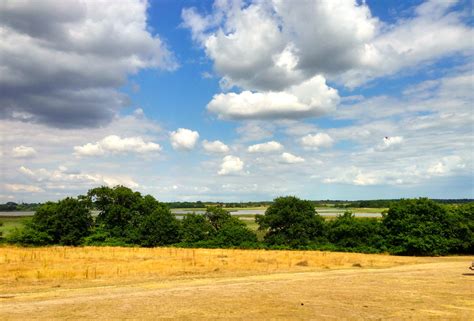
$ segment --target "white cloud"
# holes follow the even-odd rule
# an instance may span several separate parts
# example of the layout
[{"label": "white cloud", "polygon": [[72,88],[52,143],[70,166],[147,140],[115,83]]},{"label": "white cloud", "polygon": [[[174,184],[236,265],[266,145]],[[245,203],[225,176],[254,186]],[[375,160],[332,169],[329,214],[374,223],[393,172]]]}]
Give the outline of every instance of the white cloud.
[{"label": "white cloud", "polygon": [[300,141],[304,148],[311,149],[318,149],[324,147],[331,147],[333,144],[334,140],[328,134],[324,133],[318,133],[313,135],[311,134],[305,135],[307,136],[302,137]]},{"label": "white cloud", "polygon": [[222,162],[220,166],[220,170],[218,171],[218,175],[226,175],[235,174],[241,172],[244,166],[244,162],[238,157],[230,155],[226,155],[222,160]]},{"label": "white cloud", "polygon": [[248,147],[247,151],[251,153],[267,153],[272,152],[279,151],[283,149],[283,145],[278,142],[274,141],[269,141],[269,142],[257,144]]},{"label": "white cloud", "polygon": [[173,149],[178,150],[183,150],[187,151],[192,150],[195,146],[199,138],[199,132],[183,128],[179,128],[177,131],[173,131],[170,135],[170,139]]},{"label": "white cloud", "polygon": [[334,183],[338,183],[354,185],[362,186],[375,185],[380,183],[380,177],[375,176],[371,173],[363,173],[359,168],[352,166],[352,168],[339,170],[335,176],[323,179],[323,182],[331,184]]},{"label": "white cloud", "polygon": [[473,39],[473,28],[465,21],[470,9],[456,8],[458,1],[426,1],[412,8],[413,17],[402,16],[392,24],[384,23],[372,16],[370,9],[364,2],[349,0],[327,1],[252,1],[248,4],[242,1],[216,1],[210,15],[200,15],[195,8],[182,10],[183,25],[190,29],[194,40],[203,47],[207,56],[213,61],[216,70],[228,88],[235,86],[245,89],[264,91],[279,91],[320,74],[331,80],[336,80],[351,88],[359,86],[375,78],[394,74],[408,68],[426,65],[448,56],[456,55],[471,56],[473,49],[471,43],[465,39]]},{"label": "white cloud", "polygon": [[377,145],[377,150],[381,150],[382,151],[396,148],[400,146],[403,142],[403,137],[401,136],[395,136],[391,137],[387,136],[383,138],[383,142],[378,147]]},{"label": "white cloud", "polygon": [[54,170],[50,170],[43,168],[35,170],[22,166],[17,170],[24,176],[40,184],[43,184],[45,189],[49,189],[58,188],[62,189],[72,184],[75,187],[79,186],[89,188],[103,184],[110,186],[121,185],[127,186],[132,188],[136,188],[140,185],[131,178],[127,176],[121,175],[90,173],[85,173],[78,171],[69,171],[67,167],[61,166]]},{"label": "white cloud", "polygon": [[92,143],[88,143],[82,146],[75,146],[74,149],[77,156],[96,156],[103,155],[107,153],[117,154],[124,153],[137,153],[142,154],[147,153],[158,152],[162,149],[160,145],[152,142],[145,142],[142,137],[130,137],[122,138],[116,135],[110,135],[93,144]]},{"label": "white cloud", "polygon": [[6,190],[12,192],[18,192],[37,193],[43,192],[45,191],[41,188],[33,185],[17,184],[4,184],[5,191]]},{"label": "white cloud", "polygon": [[433,175],[445,175],[449,174],[457,169],[462,169],[466,167],[466,165],[463,161],[462,158],[456,155],[451,155],[453,156],[448,156],[444,157],[438,162],[434,164],[428,168],[427,173]]},{"label": "white cloud", "polygon": [[424,2],[414,9],[415,16],[411,18],[400,18],[395,24],[383,26],[374,39],[366,45],[366,49],[362,58],[362,63],[360,67],[349,70],[340,77],[347,87],[356,87],[374,78],[393,74],[409,67],[417,68],[447,56],[459,54],[466,56],[472,55],[473,51],[472,43],[465,40],[474,38],[473,28],[463,22],[465,13],[451,10],[459,1],[437,1],[433,0]]},{"label": "white cloud", "polygon": [[333,73],[359,64],[366,42],[372,38],[376,30],[377,20],[372,18],[368,6],[349,0],[338,1],[300,1],[296,3],[289,1],[255,1],[247,5],[242,2],[215,1],[214,12],[206,16],[202,16],[194,9],[185,9],[182,14],[183,24],[191,30],[193,37],[204,49],[208,57],[212,59],[216,70],[230,86],[235,85],[244,88],[278,91],[321,73]]},{"label": "white cloud", "polygon": [[15,158],[30,158],[36,156],[37,153],[35,149],[32,147],[20,145],[21,146],[17,146],[12,149],[12,156]]},{"label": "white cloud", "polygon": [[316,76],[298,85],[293,86],[284,91],[275,92],[271,91],[265,92],[258,92],[244,91],[240,93],[223,93],[215,95],[206,107],[209,111],[217,114],[220,119],[268,119],[283,118],[289,119],[318,116],[329,113],[334,110],[339,101],[339,96],[336,90],[327,86],[325,80],[322,76]]},{"label": "white cloud", "polygon": [[296,156],[290,153],[286,152],[285,152],[281,154],[281,162],[283,163],[292,164],[301,163],[305,161],[304,158]]},{"label": "white cloud", "polygon": [[226,153],[230,151],[229,147],[225,144],[222,142],[218,140],[214,141],[210,141],[204,140],[202,143],[202,145],[204,149],[206,152],[215,153]]},{"label": "white cloud", "polygon": [[74,127],[98,127],[111,121],[121,108],[129,104],[129,98],[120,91],[120,87],[124,85],[128,76],[146,68],[160,68],[170,70],[178,67],[172,55],[158,36],[151,33],[147,21],[147,0],[113,1],[52,0],[39,3],[35,1],[0,1],[1,18],[0,23],[0,68],[2,75],[0,82],[0,117],[47,124],[57,127],[69,128]]}]

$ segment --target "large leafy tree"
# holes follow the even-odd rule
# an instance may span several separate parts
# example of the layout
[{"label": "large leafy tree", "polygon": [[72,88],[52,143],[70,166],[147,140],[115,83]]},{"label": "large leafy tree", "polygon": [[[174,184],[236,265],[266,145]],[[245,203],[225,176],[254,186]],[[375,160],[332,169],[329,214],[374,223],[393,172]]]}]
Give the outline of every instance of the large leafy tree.
[{"label": "large leafy tree", "polygon": [[38,208],[31,222],[26,226],[24,230],[13,236],[13,241],[19,243],[35,245],[57,244],[66,245],[77,245],[81,243],[83,238],[90,234],[93,221],[90,210],[90,202],[83,198],[78,199],[72,198],[68,198],[55,202],[47,202]]},{"label": "large leafy tree", "polygon": [[210,223],[214,228],[215,230],[219,230],[224,224],[232,218],[231,214],[227,211],[221,207],[214,206],[210,206],[206,208],[206,211],[204,215]]},{"label": "large leafy tree", "polygon": [[133,217],[139,215],[143,209],[151,212],[156,205],[151,199],[147,198],[144,200],[139,192],[135,192],[128,188],[123,186],[117,186],[113,188],[103,186],[89,190],[87,195],[99,212],[96,222],[100,227],[108,231],[112,237],[124,237],[128,232],[129,225]]},{"label": "large leafy tree", "polygon": [[426,198],[417,199],[402,200],[393,204],[383,218],[383,224],[387,231],[387,241],[392,253],[408,255],[440,255],[448,253],[450,246],[449,237],[450,223],[446,208],[433,201]]},{"label": "large leafy tree", "polygon": [[324,234],[324,219],[316,213],[314,205],[309,201],[292,196],[276,198],[268,208],[263,216],[257,216],[256,220],[259,225],[259,230],[267,230],[265,237],[266,242],[273,245],[285,245],[295,247],[307,245],[315,241]]}]

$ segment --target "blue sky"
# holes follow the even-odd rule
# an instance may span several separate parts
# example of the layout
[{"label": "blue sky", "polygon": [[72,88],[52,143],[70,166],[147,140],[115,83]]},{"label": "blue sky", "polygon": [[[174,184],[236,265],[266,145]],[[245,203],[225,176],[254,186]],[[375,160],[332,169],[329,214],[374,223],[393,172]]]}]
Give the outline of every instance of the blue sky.
[{"label": "blue sky", "polygon": [[0,28],[0,102],[1,166],[0,201],[45,201],[83,193],[93,186],[122,184],[164,200],[191,200],[228,201],[269,200],[277,196],[290,194],[310,199],[367,199],[407,197],[474,198],[473,159],[473,29],[472,6],[469,1],[226,1],[86,1],[78,0],[67,2],[2,2]]}]

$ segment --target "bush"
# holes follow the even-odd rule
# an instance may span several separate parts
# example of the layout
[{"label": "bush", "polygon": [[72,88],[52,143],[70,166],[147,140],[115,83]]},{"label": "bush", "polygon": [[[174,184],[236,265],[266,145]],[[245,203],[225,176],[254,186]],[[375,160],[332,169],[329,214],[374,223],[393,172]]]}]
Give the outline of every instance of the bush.
[{"label": "bush", "polygon": [[384,240],[385,232],[384,228],[380,221],[374,218],[356,218],[351,212],[347,212],[328,223],[328,240],[339,248],[350,249],[364,249],[364,252],[377,252],[386,249]]},{"label": "bush", "polygon": [[208,240],[213,234],[215,230],[209,221],[202,215],[195,214],[191,214],[184,217],[181,223],[181,241],[185,243],[195,243],[195,242]]}]

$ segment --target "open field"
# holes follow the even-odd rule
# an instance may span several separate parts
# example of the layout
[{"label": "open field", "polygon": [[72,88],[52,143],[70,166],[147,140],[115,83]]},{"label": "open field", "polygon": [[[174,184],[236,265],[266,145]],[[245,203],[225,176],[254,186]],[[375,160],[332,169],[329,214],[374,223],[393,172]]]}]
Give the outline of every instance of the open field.
[{"label": "open field", "polygon": [[10,216],[12,217],[4,216],[0,216],[0,223],[4,223],[0,225],[0,232],[3,236],[7,236],[16,228],[20,229],[24,227],[24,225],[27,221],[31,220],[31,217],[19,216]]},{"label": "open field", "polygon": [[310,251],[284,251],[156,248],[119,248],[97,247],[72,248],[67,247],[29,248],[0,247],[0,320],[33,318],[40,319],[69,318],[78,319],[111,318],[134,318],[227,319],[231,318],[254,319],[430,319],[450,319],[469,320],[474,316],[474,277],[467,268],[474,257],[407,257]]}]

